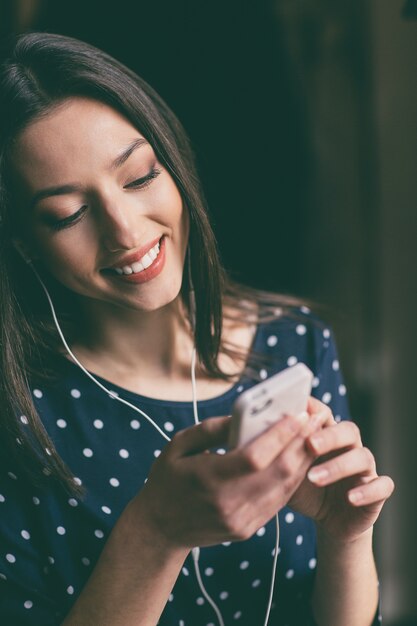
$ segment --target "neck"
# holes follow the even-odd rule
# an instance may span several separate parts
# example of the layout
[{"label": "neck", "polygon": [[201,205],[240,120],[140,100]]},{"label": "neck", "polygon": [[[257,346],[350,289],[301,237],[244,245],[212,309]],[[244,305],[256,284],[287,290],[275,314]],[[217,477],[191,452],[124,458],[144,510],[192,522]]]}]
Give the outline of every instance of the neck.
[{"label": "neck", "polygon": [[99,365],[107,371],[117,371],[121,373],[133,371],[147,378],[160,377],[173,379],[188,376],[193,345],[193,339],[188,321],[181,301],[179,297],[171,303],[155,311],[147,312],[106,305],[97,301],[89,302],[88,306],[83,306],[83,330],[79,340],[73,347],[76,356],[89,367]]}]

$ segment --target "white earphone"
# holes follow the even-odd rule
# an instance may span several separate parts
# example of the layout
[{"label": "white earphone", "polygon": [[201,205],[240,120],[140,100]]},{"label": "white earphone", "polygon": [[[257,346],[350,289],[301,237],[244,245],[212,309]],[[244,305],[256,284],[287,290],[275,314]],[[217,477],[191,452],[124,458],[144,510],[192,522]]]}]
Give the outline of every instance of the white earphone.
[{"label": "white earphone", "polygon": [[[53,303],[49,293],[43,281],[33,263],[32,259],[28,257],[23,247],[19,241],[15,240],[13,242],[16,249],[23,259],[31,268],[41,285],[47,298],[55,325],[66,350],[78,367],[96,384],[110,397],[128,406],[140,414],[169,442],[171,440],[152,418],[139,408],[115,394],[96,379],[82,364],[72,352],[64,336],[58,321]],[[217,617],[220,626],[225,626],[222,615],[218,607],[207,591],[202,580],[199,565],[200,548],[196,547],[191,550],[197,581],[203,595],[212,607]],[[278,513],[275,517],[276,523],[276,538],[270,590],[268,604],[264,624],[264,626],[268,625],[269,617],[272,605],[279,541],[279,524]],[[189,289],[190,319],[193,332],[195,331],[196,315],[196,305],[194,288],[191,271],[191,259],[190,246],[188,246],[188,267]],[[196,394],[195,368],[196,352],[195,346],[193,345],[191,361],[191,375],[193,402],[193,411],[195,424],[199,423]]]},{"label": "white earphone", "polygon": [[13,244],[16,250],[20,255],[25,262],[26,263],[31,265],[33,262],[31,258],[29,257],[25,251],[23,246],[19,240],[13,239]]}]

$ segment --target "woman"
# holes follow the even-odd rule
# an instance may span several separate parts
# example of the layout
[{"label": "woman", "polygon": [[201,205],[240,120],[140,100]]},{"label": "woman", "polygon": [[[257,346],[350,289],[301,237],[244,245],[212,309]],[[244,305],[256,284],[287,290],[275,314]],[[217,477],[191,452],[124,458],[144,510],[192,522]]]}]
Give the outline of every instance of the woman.
[{"label": "woman", "polygon": [[[17,38],[1,69],[0,109],[2,438],[0,492],[1,591],[0,614],[4,624],[202,625],[264,623],[269,596],[275,537],[274,515],[279,511],[281,534],[271,624],[364,625],[379,623],[377,577],[372,552],[372,527],[394,487],[391,478],[377,476],[373,454],[362,446],[359,430],[350,420],[332,332],[300,302],[233,283],[221,267],[187,137],[171,110],[146,83],[106,54],[72,38],[35,32]],[[316,374],[306,416],[287,416],[249,444],[225,453],[233,403],[244,389],[300,360]],[[196,381],[198,406],[190,382],[190,362]],[[201,586],[192,566],[199,559]],[[49,297],[58,314],[54,323]]]}]

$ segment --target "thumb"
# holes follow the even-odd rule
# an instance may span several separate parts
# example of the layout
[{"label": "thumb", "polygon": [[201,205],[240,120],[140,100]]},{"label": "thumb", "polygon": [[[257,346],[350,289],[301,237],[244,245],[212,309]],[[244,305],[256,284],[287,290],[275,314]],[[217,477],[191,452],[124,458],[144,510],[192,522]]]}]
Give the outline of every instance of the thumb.
[{"label": "thumb", "polygon": [[226,444],[229,436],[230,424],[231,416],[222,416],[218,417],[213,417],[205,419],[200,423],[187,428],[177,433],[173,438],[169,447],[171,452],[176,456],[184,456],[191,455],[203,452],[210,448]]}]

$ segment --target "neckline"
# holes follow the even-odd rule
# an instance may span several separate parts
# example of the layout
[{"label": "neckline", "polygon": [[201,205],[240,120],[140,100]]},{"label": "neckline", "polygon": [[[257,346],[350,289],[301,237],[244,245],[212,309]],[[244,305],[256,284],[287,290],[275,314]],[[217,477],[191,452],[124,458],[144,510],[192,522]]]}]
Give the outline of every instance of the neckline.
[{"label": "neckline", "polygon": [[[170,400],[154,398],[137,393],[120,386],[94,373],[87,369],[90,374],[111,391],[115,391],[119,395],[127,399],[136,400],[148,404],[168,407],[189,408],[193,406],[193,400]],[[243,373],[233,386],[221,394],[214,397],[200,400],[198,398],[198,382],[197,385],[197,401],[200,407],[208,407],[212,405],[226,401],[231,397],[235,395],[237,390],[240,386],[244,387],[249,378]],[[92,385],[96,385],[93,380],[92,382],[73,360],[63,356],[62,359],[81,375],[82,375],[85,382],[89,381]],[[249,353],[256,349],[260,342],[261,324],[257,323],[256,328],[249,351]]]}]

